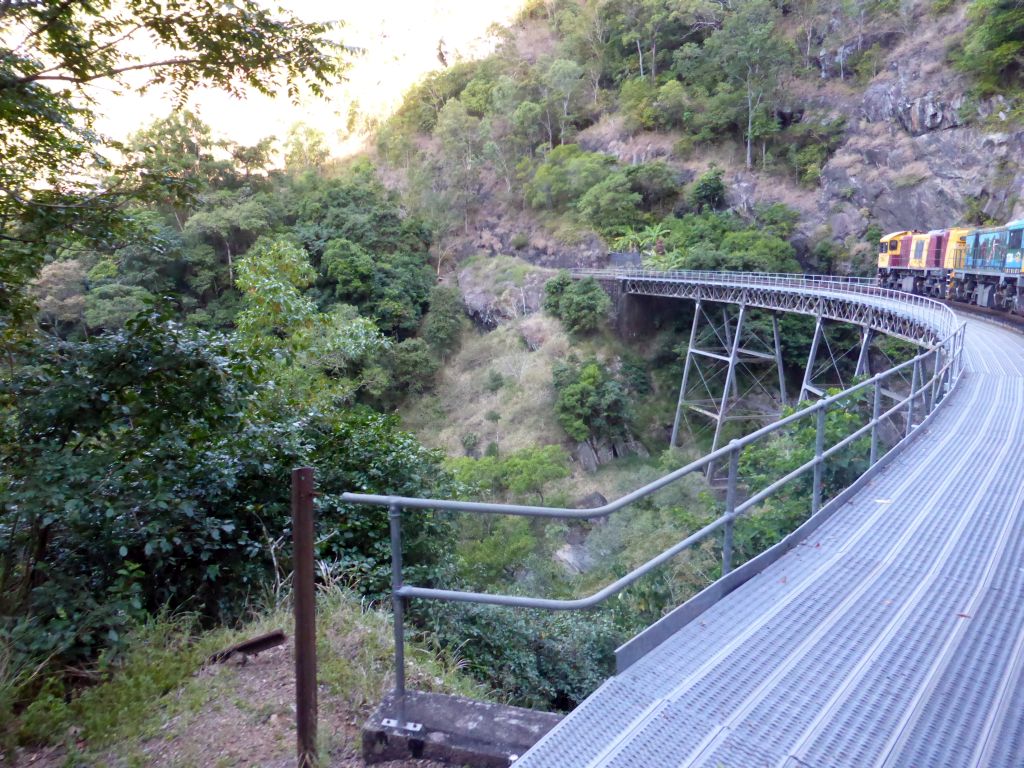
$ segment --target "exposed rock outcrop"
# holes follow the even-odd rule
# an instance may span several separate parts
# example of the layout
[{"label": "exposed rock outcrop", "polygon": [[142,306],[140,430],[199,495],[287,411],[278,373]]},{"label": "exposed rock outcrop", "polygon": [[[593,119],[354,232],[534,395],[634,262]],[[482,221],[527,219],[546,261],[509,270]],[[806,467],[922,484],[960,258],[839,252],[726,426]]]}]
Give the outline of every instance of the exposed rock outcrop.
[{"label": "exposed rock outcrop", "polygon": [[599,466],[610,463],[617,458],[624,458],[632,456],[646,458],[651,455],[644,445],[631,434],[616,440],[589,440],[578,443],[574,452],[574,458],[585,472],[595,472]]},{"label": "exposed rock outcrop", "polygon": [[555,273],[551,270],[540,268],[510,257],[487,258],[483,257],[470,261],[456,276],[467,314],[481,327],[491,330],[504,321],[515,319],[538,311],[542,303],[545,283]]},{"label": "exposed rock outcrop", "polygon": [[935,19],[921,18],[922,28],[889,51],[885,68],[866,88],[858,102],[847,103],[847,140],[822,169],[818,214],[835,239],[852,244],[872,222],[885,231],[940,228],[963,222],[968,211],[1003,222],[1024,214],[1024,132],[1006,124],[1008,104],[999,94],[979,102],[970,98],[971,83],[945,62],[947,45],[920,45],[920,40],[947,40],[962,28],[963,19],[955,14]]}]

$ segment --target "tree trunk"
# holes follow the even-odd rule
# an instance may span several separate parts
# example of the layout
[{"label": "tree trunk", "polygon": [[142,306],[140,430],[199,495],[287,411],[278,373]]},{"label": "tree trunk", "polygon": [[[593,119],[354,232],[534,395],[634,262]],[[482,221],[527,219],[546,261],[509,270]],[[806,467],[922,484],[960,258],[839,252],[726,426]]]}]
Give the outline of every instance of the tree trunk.
[{"label": "tree trunk", "polygon": [[748,90],[748,118],[746,142],[746,167],[748,170],[752,168],[752,135],[753,107],[752,96]]},{"label": "tree trunk", "polygon": [[652,83],[656,85],[656,39],[653,39],[651,46],[651,59],[650,66],[652,79]]},{"label": "tree trunk", "polygon": [[224,240],[227,256],[227,260],[229,272],[229,285],[234,286],[233,271],[233,257],[228,239],[225,236]]},{"label": "tree trunk", "polygon": [[644,65],[643,58],[643,53],[640,42],[639,37],[636,42],[638,54],[640,73],[641,78],[645,77]]}]

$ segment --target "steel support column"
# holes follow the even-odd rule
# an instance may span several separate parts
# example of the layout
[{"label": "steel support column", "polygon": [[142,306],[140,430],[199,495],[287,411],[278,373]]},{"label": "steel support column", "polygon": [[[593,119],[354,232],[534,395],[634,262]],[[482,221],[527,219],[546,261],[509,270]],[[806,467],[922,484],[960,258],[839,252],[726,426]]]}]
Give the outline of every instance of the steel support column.
[{"label": "steel support column", "polygon": [[854,374],[856,376],[870,376],[870,364],[869,349],[873,334],[871,327],[868,324],[862,327],[862,340]]},{"label": "steel support column", "polygon": [[778,317],[778,313],[772,313],[772,319],[774,351],[779,382],[780,398],[781,407],[785,408],[787,404],[786,386],[782,354],[781,340]]},{"label": "steel support column", "polygon": [[678,435],[691,367],[693,363],[693,352],[702,309],[702,303],[699,299],[695,305],[693,321],[690,334],[683,374],[677,404],[670,443],[670,447],[675,447],[678,443]]},{"label": "steel support column", "polygon": [[820,307],[816,317],[815,329],[809,353],[808,360],[802,384],[797,403],[800,403],[807,399],[807,394],[815,392],[812,383],[814,375],[814,367],[816,362],[818,347],[823,331],[823,326],[822,313]]},{"label": "steel support column", "polygon": [[[728,410],[730,392],[735,384],[735,371],[742,334],[742,330],[746,312],[746,304],[740,302],[736,328],[732,338],[725,384],[711,449],[712,451],[717,450],[722,429]],[[708,471],[710,477],[713,465],[709,464]]]}]

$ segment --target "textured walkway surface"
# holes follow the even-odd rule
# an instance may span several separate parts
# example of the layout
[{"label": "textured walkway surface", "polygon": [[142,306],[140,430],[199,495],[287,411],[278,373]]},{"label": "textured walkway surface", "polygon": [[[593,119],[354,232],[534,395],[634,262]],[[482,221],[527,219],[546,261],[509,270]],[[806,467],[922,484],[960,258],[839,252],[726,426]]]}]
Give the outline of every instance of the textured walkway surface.
[{"label": "textured walkway surface", "polygon": [[925,432],[810,538],[727,597],[621,675],[612,678],[515,764],[519,768],[706,766],[710,768],[867,768],[871,766],[1022,768],[1024,756],[1024,336],[972,319],[967,330],[968,375]]}]

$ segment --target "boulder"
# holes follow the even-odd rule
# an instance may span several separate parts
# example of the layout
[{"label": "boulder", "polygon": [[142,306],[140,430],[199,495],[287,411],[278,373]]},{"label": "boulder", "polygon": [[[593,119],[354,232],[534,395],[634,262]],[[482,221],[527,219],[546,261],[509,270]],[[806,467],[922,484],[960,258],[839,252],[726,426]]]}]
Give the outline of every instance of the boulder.
[{"label": "boulder", "polygon": [[548,338],[549,325],[540,318],[535,317],[525,319],[519,326],[520,333],[527,347],[531,351],[535,351],[541,348]]},{"label": "boulder", "polygon": [[606,441],[599,441],[595,447],[598,464],[602,465],[610,463],[615,457],[614,447]]},{"label": "boulder", "polygon": [[583,441],[578,444],[574,452],[574,456],[584,471],[591,473],[596,472],[599,464],[597,455],[593,448],[588,441]]},{"label": "boulder", "polygon": [[584,545],[565,544],[554,552],[554,558],[556,562],[560,563],[567,572],[575,574],[581,574],[593,567],[594,561],[593,556],[589,553]]},{"label": "boulder", "polygon": [[540,309],[544,294],[544,285],[555,272],[530,265],[512,257],[499,257],[493,260],[478,257],[459,272],[457,278],[458,284],[467,313],[476,324],[485,329],[493,329],[503,322],[534,313]]}]

